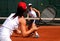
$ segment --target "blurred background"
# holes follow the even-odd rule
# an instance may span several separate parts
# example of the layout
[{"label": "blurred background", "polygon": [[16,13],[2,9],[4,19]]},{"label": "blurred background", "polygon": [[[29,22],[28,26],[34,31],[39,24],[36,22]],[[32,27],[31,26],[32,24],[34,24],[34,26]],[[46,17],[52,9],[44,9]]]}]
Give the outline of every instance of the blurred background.
[{"label": "blurred background", "polygon": [[[15,13],[16,11],[18,2],[23,1],[25,1],[28,5],[28,3],[32,3],[33,4],[33,8],[34,7],[40,11],[41,12],[48,6],[50,6],[54,8],[55,8],[56,12],[56,18],[60,18],[60,0],[0,0],[0,17],[8,17],[11,13]],[[0,23],[1,25],[4,21],[4,19],[0,19]],[[59,23],[60,21],[59,22],[57,21],[54,21]]]}]

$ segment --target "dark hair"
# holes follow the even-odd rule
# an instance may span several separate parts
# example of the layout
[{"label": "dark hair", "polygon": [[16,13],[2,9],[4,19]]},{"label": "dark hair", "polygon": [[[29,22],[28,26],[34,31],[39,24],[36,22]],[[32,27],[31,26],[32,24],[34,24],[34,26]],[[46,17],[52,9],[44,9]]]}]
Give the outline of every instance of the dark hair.
[{"label": "dark hair", "polygon": [[26,10],[25,11],[22,7],[18,7],[17,10],[16,14],[12,17],[16,18],[14,17],[18,16],[20,17],[24,15],[23,14]]},{"label": "dark hair", "polygon": [[32,7],[32,5],[31,5],[27,7]]},{"label": "dark hair", "polygon": [[29,6],[28,7],[28,11],[31,11],[30,7],[32,7],[32,5],[31,5]]}]

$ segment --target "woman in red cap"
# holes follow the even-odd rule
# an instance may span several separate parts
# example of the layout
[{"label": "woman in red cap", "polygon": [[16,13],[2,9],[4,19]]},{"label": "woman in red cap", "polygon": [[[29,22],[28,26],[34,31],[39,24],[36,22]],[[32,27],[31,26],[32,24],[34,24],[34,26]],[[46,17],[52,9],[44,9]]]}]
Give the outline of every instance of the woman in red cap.
[{"label": "woman in red cap", "polygon": [[19,34],[20,32],[18,29],[18,25],[21,29],[22,36],[27,37],[25,36],[30,36],[28,35],[38,29],[35,25],[34,23],[31,29],[27,31],[26,28],[27,30],[26,21],[23,15],[23,14],[26,10],[27,8],[25,7],[27,7],[25,2],[19,2],[18,5],[17,12],[13,14],[10,15],[5,21],[0,28],[0,41],[12,41],[10,37],[12,35],[13,31],[13,30],[17,30]]}]

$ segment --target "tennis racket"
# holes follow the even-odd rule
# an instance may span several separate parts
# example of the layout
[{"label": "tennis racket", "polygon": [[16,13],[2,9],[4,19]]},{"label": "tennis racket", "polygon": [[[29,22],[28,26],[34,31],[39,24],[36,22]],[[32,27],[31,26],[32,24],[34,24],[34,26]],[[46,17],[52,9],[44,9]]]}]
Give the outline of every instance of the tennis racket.
[{"label": "tennis racket", "polygon": [[49,7],[46,8],[42,11],[41,16],[41,21],[47,23],[48,23],[54,20],[55,16],[56,16],[56,12],[55,8],[49,6]]}]

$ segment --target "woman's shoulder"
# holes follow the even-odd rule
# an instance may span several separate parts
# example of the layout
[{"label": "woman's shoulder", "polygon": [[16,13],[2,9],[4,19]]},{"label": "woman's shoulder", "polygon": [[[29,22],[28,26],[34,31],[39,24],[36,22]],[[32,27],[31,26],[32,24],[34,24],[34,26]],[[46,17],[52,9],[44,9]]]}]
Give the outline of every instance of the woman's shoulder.
[{"label": "woman's shoulder", "polygon": [[11,13],[9,17],[6,19],[10,19],[13,15],[14,17],[15,13]]}]

